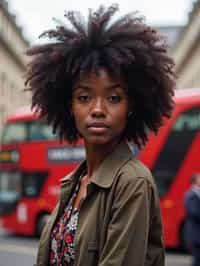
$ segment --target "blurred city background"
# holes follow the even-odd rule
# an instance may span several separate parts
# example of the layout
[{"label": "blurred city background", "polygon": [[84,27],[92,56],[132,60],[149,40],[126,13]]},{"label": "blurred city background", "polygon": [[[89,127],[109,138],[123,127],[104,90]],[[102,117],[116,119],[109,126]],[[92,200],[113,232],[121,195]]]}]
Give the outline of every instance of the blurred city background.
[{"label": "blurred city background", "polygon": [[[88,8],[94,8],[101,4],[109,5],[114,2],[118,2],[122,14],[133,10],[137,10],[146,17],[146,21],[166,36],[169,46],[169,51],[176,63],[177,83],[177,91],[183,89],[187,90],[186,94],[196,97],[194,107],[183,112],[182,116],[177,119],[177,123],[173,125],[174,130],[168,139],[168,147],[178,149],[174,155],[175,161],[165,167],[171,167],[173,171],[159,168],[166,176],[165,183],[160,184],[159,173],[155,171],[155,176],[160,187],[160,195],[164,197],[172,185],[173,179],[183,161],[182,171],[187,175],[187,181],[179,181],[176,174],[176,181],[184,184],[181,196],[181,201],[184,193],[189,186],[189,179],[193,171],[199,171],[199,159],[200,103],[200,93],[195,90],[200,87],[200,0],[159,1],[155,0],[149,1],[129,1],[69,1],[60,0],[56,2],[46,1],[0,0],[0,136],[4,136],[0,144],[1,149],[0,154],[0,266],[11,265],[32,265],[34,261],[38,239],[32,237],[35,233],[39,234],[40,230],[55,202],[55,197],[58,192],[58,182],[53,185],[49,183],[43,188],[48,169],[55,169],[50,163],[56,163],[56,175],[64,172],[66,162],[72,162],[68,170],[73,169],[74,165],[84,157],[84,153],[80,144],[75,151],[60,145],[47,127],[41,123],[34,123],[35,119],[26,106],[30,107],[30,93],[24,91],[24,77],[28,60],[24,53],[29,46],[42,42],[38,37],[43,31],[56,26],[52,21],[53,16],[64,21],[64,10],[74,9],[79,10],[86,14]],[[168,213],[162,210],[164,219],[169,219],[171,223],[175,223],[172,207],[180,214],[175,233],[171,233],[166,228],[166,234],[172,234],[166,237],[167,257],[167,266],[179,266],[190,265],[191,257],[184,249],[183,237],[184,223],[183,206],[179,209],[168,196],[162,203],[162,208],[167,209]],[[45,151],[48,158],[44,165],[42,165],[42,157],[35,158],[35,146],[31,144],[22,151],[23,147],[18,149],[17,142],[12,141],[21,138],[21,143],[27,134],[29,129],[29,140],[37,140],[37,149],[41,149],[41,155]],[[35,209],[34,204],[38,204],[43,211],[36,215],[33,210],[28,217],[26,204],[30,204],[30,208]],[[15,214],[18,218],[21,226],[17,235],[10,234],[10,230],[4,228],[17,228],[17,221],[13,223]],[[51,206],[45,207],[46,196],[39,198],[41,194],[47,192],[53,197],[50,201]],[[21,171],[18,163],[22,164],[22,152],[34,158],[28,162],[27,156]],[[19,207],[17,204],[21,191],[27,202],[23,201]],[[185,155],[193,143],[194,150],[190,151],[192,155],[186,160]],[[31,164],[33,160],[37,165],[37,171]],[[164,154],[162,159],[156,164],[163,165]],[[4,214],[10,217],[6,220],[1,219]],[[9,214],[9,210],[17,208],[13,214]],[[30,229],[26,224],[26,219],[30,220]],[[51,141],[51,150],[47,144],[46,140]],[[171,156],[168,149],[164,157]],[[9,125],[3,130],[6,120]],[[188,170],[192,163],[193,170]],[[21,107],[21,111],[13,115]],[[9,146],[9,141],[15,144]],[[12,188],[8,186],[13,183]],[[22,238],[23,232],[26,236]]]}]

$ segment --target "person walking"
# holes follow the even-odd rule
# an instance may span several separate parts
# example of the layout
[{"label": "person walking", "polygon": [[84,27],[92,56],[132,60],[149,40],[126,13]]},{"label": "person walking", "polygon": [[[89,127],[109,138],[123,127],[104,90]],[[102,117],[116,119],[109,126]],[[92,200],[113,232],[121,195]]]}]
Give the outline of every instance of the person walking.
[{"label": "person walking", "polygon": [[65,139],[74,145],[81,137],[85,145],[86,159],[71,173],[62,179],[60,197],[57,205],[45,227],[40,238],[36,266],[43,266],[51,265],[62,266],[164,266],[165,256],[158,192],[153,178],[149,169],[136,159],[129,146],[134,144],[140,149],[147,142],[149,132],[157,133],[165,118],[170,117],[174,104],[173,97],[175,86],[174,63],[168,54],[164,39],[160,36],[156,30],[146,25],[143,19],[134,12],[126,15],[113,22],[112,17],[118,11],[118,6],[114,4],[107,8],[101,6],[95,11],[90,10],[87,23],[79,12],[70,11],[65,13],[65,17],[71,22],[72,26],[61,24],[55,29],[44,32],[41,36],[50,38],[51,42],[30,48],[26,53],[33,57],[28,67],[26,84],[32,95],[32,105],[40,115],[50,123],[61,139]]},{"label": "person walking", "polygon": [[192,183],[192,185],[188,192],[186,193],[185,198],[186,220],[185,230],[185,235],[186,243],[193,256],[193,266],[200,266],[200,173],[198,173],[193,175],[191,179]]}]

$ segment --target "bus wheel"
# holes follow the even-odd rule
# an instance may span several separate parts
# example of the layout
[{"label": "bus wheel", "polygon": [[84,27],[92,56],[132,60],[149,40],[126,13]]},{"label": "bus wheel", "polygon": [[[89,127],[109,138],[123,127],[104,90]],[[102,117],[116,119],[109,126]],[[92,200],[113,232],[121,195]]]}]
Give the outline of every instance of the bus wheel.
[{"label": "bus wheel", "polygon": [[43,213],[39,215],[36,222],[36,236],[40,236],[42,232],[43,228],[47,222],[48,219],[50,215],[49,213]]}]

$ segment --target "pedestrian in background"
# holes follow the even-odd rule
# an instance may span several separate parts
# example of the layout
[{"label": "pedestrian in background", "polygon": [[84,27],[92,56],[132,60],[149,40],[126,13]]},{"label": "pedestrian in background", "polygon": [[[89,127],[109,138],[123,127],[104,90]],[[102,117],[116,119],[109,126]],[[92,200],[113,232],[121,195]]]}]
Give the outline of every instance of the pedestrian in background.
[{"label": "pedestrian in background", "polygon": [[186,193],[185,198],[186,219],[185,232],[185,237],[186,243],[193,256],[193,266],[200,266],[200,174],[194,174],[191,179],[192,185],[188,192]]},{"label": "pedestrian in background", "polygon": [[87,23],[78,12],[68,12],[64,15],[71,22],[72,26],[58,25],[56,29],[47,31],[42,35],[50,38],[51,42],[29,49],[27,53],[34,57],[29,66],[26,84],[32,93],[32,106],[36,108],[42,118],[46,118],[60,137],[71,143],[76,143],[81,137],[84,142],[86,153],[86,160],[82,163],[70,174],[62,180],[60,197],[58,203],[41,235],[37,260],[37,266],[45,266],[49,265],[64,266],[164,266],[164,251],[161,220],[158,193],[150,171],[140,162],[135,158],[127,143],[129,141],[140,148],[146,143],[150,131],[157,132],[162,123],[164,117],[170,117],[173,106],[173,95],[175,84],[173,60],[168,56],[165,42],[155,30],[145,24],[143,19],[135,13],[128,14],[114,22],[111,19],[118,9],[117,5],[113,5],[107,8],[101,6],[96,12],[90,10]]}]

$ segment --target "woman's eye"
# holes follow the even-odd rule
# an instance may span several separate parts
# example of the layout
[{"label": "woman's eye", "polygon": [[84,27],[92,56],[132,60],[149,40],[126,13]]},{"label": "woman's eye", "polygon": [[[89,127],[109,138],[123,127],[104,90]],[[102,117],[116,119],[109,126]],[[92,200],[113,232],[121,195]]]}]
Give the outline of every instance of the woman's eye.
[{"label": "woman's eye", "polygon": [[77,97],[80,102],[88,102],[90,98],[88,95],[81,95]]},{"label": "woman's eye", "polygon": [[117,103],[121,101],[121,97],[117,95],[113,95],[108,97],[109,102],[113,103]]}]

